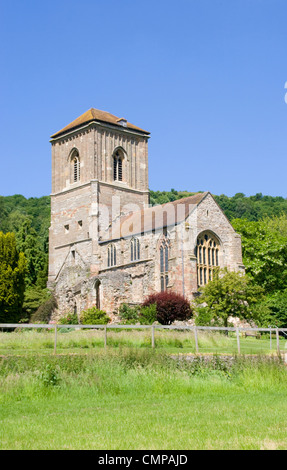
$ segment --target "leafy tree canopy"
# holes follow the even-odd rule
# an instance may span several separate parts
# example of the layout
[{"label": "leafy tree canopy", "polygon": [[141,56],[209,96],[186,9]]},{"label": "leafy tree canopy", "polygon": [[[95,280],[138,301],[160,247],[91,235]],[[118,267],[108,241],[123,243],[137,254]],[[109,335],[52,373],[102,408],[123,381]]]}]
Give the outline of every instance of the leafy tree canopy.
[{"label": "leafy tree canopy", "polygon": [[16,240],[14,234],[10,233],[4,234],[0,232],[0,323],[18,322],[21,317],[24,297],[25,285],[26,263],[25,257],[23,253],[19,253],[16,246]]},{"label": "leafy tree canopy", "polygon": [[253,278],[255,282],[263,287],[266,293],[273,293],[287,288],[287,215],[282,215],[275,217],[262,219],[256,222],[245,219],[233,219],[232,224],[236,231],[241,234],[242,243],[243,261],[247,272]]},{"label": "leafy tree canopy", "polygon": [[195,303],[200,310],[201,316],[204,311],[207,318],[217,321],[221,319],[223,326],[228,327],[228,320],[229,316],[238,317],[241,319],[248,319],[252,318],[252,307],[259,299],[263,297],[263,289],[253,283],[248,276],[237,272],[230,272],[225,268],[214,273],[214,279],[200,289],[201,295],[196,299]]}]

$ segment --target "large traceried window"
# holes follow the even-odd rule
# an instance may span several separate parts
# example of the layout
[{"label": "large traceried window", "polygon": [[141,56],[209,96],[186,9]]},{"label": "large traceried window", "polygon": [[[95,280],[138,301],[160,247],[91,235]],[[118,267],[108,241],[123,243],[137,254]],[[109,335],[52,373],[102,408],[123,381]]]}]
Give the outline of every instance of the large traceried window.
[{"label": "large traceried window", "polygon": [[108,267],[111,267],[116,265],[116,248],[114,244],[111,244],[108,248]]},{"label": "large traceried window", "polygon": [[209,281],[213,279],[214,271],[219,268],[219,258],[220,244],[217,238],[212,234],[207,232],[202,234],[198,237],[196,250],[197,260],[197,265],[198,287],[206,285]]},{"label": "large traceried window", "polygon": [[130,245],[131,253],[131,261],[135,261],[140,260],[140,243],[138,238],[133,238],[131,241]]},{"label": "large traceried window", "polygon": [[123,181],[123,162],[124,156],[122,151],[120,150],[118,150],[114,153],[113,158],[113,177],[114,181]]},{"label": "large traceried window", "polygon": [[165,291],[167,289],[169,278],[169,265],[168,261],[169,253],[169,242],[166,238],[161,242],[160,249],[160,275],[161,291]]}]

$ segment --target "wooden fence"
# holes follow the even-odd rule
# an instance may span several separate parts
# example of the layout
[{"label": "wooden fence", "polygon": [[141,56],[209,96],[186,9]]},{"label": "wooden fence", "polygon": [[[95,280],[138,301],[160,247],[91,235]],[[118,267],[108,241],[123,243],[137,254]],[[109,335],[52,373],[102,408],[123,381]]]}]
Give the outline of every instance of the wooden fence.
[{"label": "wooden fence", "polygon": [[212,327],[179,325],[160,325],[156,324],[150,325],[119,325],[115,324],[105,325],[70,325],[48,324],[10,324],[2,323],[0,325],[0,329],[20,329],[25,328],[34,329],[32,328],[41,329],[54,329],[54,352],[56,355],[57,349],[57,336],[59,328],[82,329],[102,329],[104,333],[104,346],[107,347],[108,330],[115,329],[137,329],[135,330],[144,329],[150,329],[151,333],[151,342],[152,348],[156,348],[155,333],[155,329],[180,330],[188,330],[194,333],[195,347],[196,353],[199,353],[198,332],[201,331],[218,331],[235,332],[237,340],[237,351],[240,355],[240,332],[245,332],[250,336],[255,336],[259,333],[262,332],[270,334],[270,349],[272,349],[272,333],[275,333],[276,337],[276,345],[277,355],[281,354],[280,349],[279,336],[280,332],[287,336],[287,328],[273,328],[275,327],[263,328],[237,327]]}]

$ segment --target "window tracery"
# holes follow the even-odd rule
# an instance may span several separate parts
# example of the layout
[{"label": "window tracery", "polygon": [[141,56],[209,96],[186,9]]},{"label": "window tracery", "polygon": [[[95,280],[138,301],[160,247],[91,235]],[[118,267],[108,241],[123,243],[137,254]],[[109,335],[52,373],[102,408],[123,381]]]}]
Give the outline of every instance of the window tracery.
[{"label": "window tracery", "polygon": [[219,268],[219,258],[220,244],[216,236],[210,233],[203,233],[198,237],[197,242],[196,252],[197,260],[197,266],[198,286],[200,287],[205,285],[212,280],[214,275],[214,271]]}]

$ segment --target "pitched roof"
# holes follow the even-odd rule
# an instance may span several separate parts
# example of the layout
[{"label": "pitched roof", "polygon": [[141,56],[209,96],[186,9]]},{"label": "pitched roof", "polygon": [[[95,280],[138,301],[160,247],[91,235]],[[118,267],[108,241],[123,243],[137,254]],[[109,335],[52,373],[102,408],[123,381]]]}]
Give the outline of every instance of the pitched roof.
[{"label": "pitched roof", "polygon": [[152,230],[156,230],[165,227],[176,225],[185,220],[198,204],[204,199],[208,192],[198,193],[191,196],[161,205],[154,206],[120,217],[117,221],[113,223],[109,229],[109,233],[104,237],[103,242],[110,240],[129,237],[139,234],[148,232]]},{"label": "pitched roof", "polygon": [[57,137],[76,128],[93,121],[98,121],[108,123],[123,128],[123,124],[120,123],[124,121],[125,125],[124,126],[125,128],[130,129],[141,132],[141,133],[150,134],[150,133],[128,122],[123,118],[119,118],[115,116],[110,113],[92,108],[91,108],[69,124],[65,127],[51,136],[53,138]]}]

